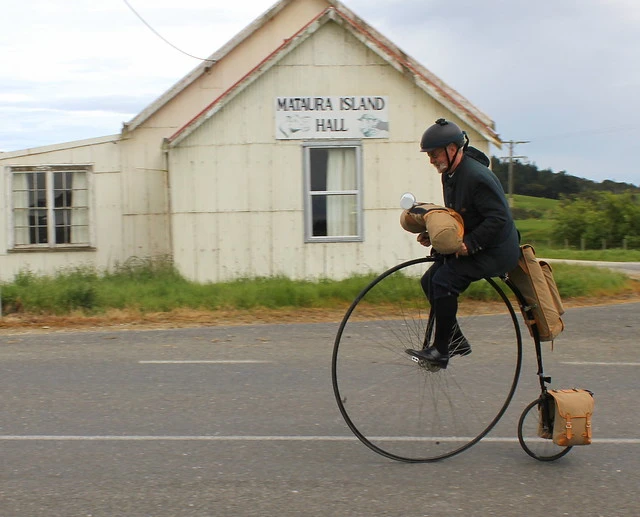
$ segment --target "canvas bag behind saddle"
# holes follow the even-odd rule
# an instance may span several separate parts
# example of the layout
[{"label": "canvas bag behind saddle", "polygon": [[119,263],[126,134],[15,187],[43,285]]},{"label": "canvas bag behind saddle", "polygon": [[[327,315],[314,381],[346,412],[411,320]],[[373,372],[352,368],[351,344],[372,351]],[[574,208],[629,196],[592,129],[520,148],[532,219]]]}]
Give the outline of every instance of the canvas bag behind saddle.
[{"label": "canvas bag behind saddle", "polygon": [[547,394],[549,417],[553,420],[544,425],[543,407],[539,407],[540,415],[540,422],[538,434],[543,438],[551,438],[556,445],[563,446],[588,445],[592,443],[592,417],[594,406],[593,394],[587,389],[569,389],[549,390]]},{"label": "canvas bag behind saddle", "polygon": [[[561,317],[564,313],[564,309],[554,277],[551,266],[545,261],[536,259],[534,248],[530,245],[526,244],[521,246],[521,251],[518,266],[507,275],[522,294],[527,306],[522,308],[522,313],[530,333],[533,337],[533,324],[537,326],[540,341],[553,341],[564,329],[564,323]],[[533,319],[528,316],[526,309],[530,309]]]}]

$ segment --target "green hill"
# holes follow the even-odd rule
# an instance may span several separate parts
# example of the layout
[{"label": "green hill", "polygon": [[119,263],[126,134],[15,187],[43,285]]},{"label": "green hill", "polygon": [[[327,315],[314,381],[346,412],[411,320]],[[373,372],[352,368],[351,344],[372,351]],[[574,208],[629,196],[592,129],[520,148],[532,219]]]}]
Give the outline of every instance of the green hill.
[{"label": "green hill", "polygon": [[[617,193],[629,191],[640,193],[640,188],[636,185],[608,180],[598,182],[574,176],[562,171],[556,173],[549,169],[539,170],[535,164],[522,163],[514,159],[513,166],[513,193],[550,199],[559,199],[563,196],[570,196],[587,192],[602,191]],[[493,155],[491,159],[493,171],[499,179],[505,191],[509,191],[508,184],[508,160],[503,160]]]}]

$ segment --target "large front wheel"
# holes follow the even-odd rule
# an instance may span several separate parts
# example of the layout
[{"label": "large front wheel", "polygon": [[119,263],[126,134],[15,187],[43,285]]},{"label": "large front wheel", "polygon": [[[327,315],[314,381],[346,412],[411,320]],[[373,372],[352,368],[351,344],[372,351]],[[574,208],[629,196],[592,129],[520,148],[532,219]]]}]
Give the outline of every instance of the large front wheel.
[{"label": "large front wheel", "polygon": [[472,354],[452,356],[446,369],[440,369],[422,361],[417,362],[404,351],[430,345],[433,334],[433,321],[430,317],[431,309],[421,287],[420,278],[433,262],[432,258],[422,258],[403,263],[380,275],[363,290],[345,314],[335,339],[332,363],[333,388],[340,411],[351,430],[364,444],[376,452],[392,459],[410,462],[428,462],[452,456],[472,446],[490,431],[504,413],[514,393],[521,366],[521,336],[515,312],[507,296],[494,280],[488,279],[474,283],[470,289],[487,299],[480,302],[464,296],[459,299],[458,326],[472,347]]}]

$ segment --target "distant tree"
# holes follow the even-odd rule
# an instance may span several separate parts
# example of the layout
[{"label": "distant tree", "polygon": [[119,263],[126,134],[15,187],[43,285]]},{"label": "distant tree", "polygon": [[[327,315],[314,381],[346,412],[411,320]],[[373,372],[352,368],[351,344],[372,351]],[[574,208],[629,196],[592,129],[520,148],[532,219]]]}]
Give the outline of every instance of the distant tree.
[{"label": "distant tree", "polygon": [[[514,160],[513,167],[513,193],[523,195],[553,199],[559,199],[563,197],[568,197],[587,192],[609,192],[620,194],[626,191],[640,193],[640,188],[631,184],[606,180],[600,183],[590,180],[573,176],[564,171],[556,173],[549,169],[539,170],[536,165],[523,163],[518,160]],[[492,169],[499,179],[504,189],[508,192],[508,160],[503,160],[493,155],[492,160]]]},{"label": "distant tree", "polygon": [[556,192],[561,193],[557,195],[571,196],[584,190],[584,187],[581,187],[580,180],[579,178],[567,174],[566,171],[561,171],[553,176],[552,172],[551,183],[552,189]]}]

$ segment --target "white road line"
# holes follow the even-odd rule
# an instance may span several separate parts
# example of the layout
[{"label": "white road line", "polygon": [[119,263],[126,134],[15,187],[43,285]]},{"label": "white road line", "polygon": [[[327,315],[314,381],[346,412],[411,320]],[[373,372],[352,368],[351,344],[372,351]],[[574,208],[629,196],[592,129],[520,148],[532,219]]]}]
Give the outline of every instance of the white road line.
[{"label": "white road line", "polygon": [[589,366],[640,366],[640,362],[596,362],[576,361],[571,362],[562,362],[560,363],[566,365]]},{"label": "white road line", "polygon": [[[0,441],[182,441],[245,442],[249,441],[262,442],[281,442],[285,441],[298,442],[319,442],[324,441],[333,442],[356,441],[357,437],[351,436],[226,436],[204,435],[185,436],[115,435],[90,436],[72,435],[0,435]],[[467,442],[472,439],[468,437],[415,437],[399,436],[397,437],[374,437],[369,439],[374,442],[407,442],[411,441],[422,442]],[[603,438],[599,439],[593,438],[593,444],[617,444],[640,445],[640,438]],[[484,437],[481,442],[496,443],[517,443],[518,439],[514,437]],[[533,437],[530,441],[536,441]]]},{"label": "white road line", "polygon": [[137,362],[140,364],[273,364],[275,361],[257,360],[142,360]]}]

